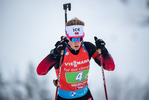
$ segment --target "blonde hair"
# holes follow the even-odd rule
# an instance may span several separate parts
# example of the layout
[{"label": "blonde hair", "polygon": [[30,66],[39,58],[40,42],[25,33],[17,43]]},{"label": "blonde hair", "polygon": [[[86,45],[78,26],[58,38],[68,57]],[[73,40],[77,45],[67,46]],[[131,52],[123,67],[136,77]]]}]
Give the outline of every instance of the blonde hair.
[{"label": "blonde hair", "polygon": [[72,19],[66,23],[66,26],[77,25],[83,25],[84,26],[85,25],[83,21],[80,20],[76,17]]}]

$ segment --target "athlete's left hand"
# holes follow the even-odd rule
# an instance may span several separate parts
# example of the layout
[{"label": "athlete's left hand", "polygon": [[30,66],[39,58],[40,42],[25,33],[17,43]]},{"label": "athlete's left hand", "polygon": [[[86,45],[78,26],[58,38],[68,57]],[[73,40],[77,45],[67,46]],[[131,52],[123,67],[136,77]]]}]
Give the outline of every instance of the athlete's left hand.
[{"label": "athlete's left hand", "polygon": [[94,40],[95,38],[95,43],[97,48],[102,50],[103,49],[104,49],[106,44],[102,39],[98,39],[95,35]]},{"label": "athlete's left hand", "polygon": [[108,53],[108,51],[105,46],[106,44],[102,39],[98,39],[96,36],[94,37],[95,41],[96,47],[101,50],[101,52],[104,58],[105,56],[106,58],[106,56]]}]

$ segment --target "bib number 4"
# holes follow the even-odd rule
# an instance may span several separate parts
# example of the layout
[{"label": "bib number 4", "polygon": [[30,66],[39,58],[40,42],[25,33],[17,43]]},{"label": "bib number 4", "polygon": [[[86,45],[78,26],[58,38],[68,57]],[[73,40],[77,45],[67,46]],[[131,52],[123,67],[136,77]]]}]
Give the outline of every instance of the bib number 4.
[{"label": "bib number 4", "polygon": [[76,80],[81,81],[83,78],[83,72],[79,72],[75,79]]}]

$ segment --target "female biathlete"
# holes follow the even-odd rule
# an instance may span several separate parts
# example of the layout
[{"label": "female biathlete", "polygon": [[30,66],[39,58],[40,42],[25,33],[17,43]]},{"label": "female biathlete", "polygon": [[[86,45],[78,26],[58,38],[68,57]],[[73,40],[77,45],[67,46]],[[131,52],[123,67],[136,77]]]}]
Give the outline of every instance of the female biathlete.
[{"label": "female biathlete", "polygon": [[[55,44],[55,48],[51,50],[50,54],[41,61],[37,68],[37,72],[39,75],[43,75],[47,74],[50,69],[54,66],[56,72],[57,78],[60,73],[60,77],[58,81],[59,87],[58,86],[58,91],[57,100],[93,100],[93,98],[88,87],[88,76],[89,68],[94,66],[90,66],[90,61],[92,57],[96,63],[100,66],[101,66],[101,60],[102,58],[103,67],[105,70],[112,71],[115,69],[115,65],[113,59],[109,53],[105,46],[105,42],[101,39],[96,39],[95,41],[95,45],[90,42],[87,42],[83,40],[83,39],[85,35],[83,27],[84,27],[84,22],[78,19],[79,18],[74,18],[66,23],[66,27],[65,28],[66,34],[65,39],[63,38]],[[62,64],[59,64],[61,56],[61,51],[63,50],[64,52],[62,62]],[[59,74],[59,68],[61,65],[61,70]]]}]

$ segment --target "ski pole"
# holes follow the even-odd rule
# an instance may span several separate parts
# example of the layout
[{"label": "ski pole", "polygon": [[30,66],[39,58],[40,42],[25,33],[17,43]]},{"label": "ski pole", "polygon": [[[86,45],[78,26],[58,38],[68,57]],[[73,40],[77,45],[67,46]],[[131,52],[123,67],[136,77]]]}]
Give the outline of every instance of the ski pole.
[{"label": "ski pole", "polygon": [[100,59],[102,71],[103,78],[104,86],[105,94],[106,100],[108,100],[108,98],[106,86],[105,76],[104,73],[103,64],[102,59],[100,54]]},{"label": "ski pole", "polygon": [[59,66],[59,71],[58,76],[56,89],[55,100],[57,100],[57,97],[59,85],[60,76],[62,64],[63,54],[64,54],[64,50],[61,51]]},{"label": "ski pole", "polygon": [[[62,50],[60,56],[59,69],[58,77],[57,81],[56,88],[55,100],[57,100],[58,90],[58,89],[60,85],[59,83],[61,71],[62,66],[62,62],[64,53],[64,50]],[[66,37],[62,36],[61,39],[66,45],[67,48],[68,45],[68,39],[67,41]]]},{"label": "ski pole", "polygon": [[[103,78],[104,87],[106,100],[108,100],[108,96],[106,86],[105,76],[104,73],[103,64],[101,52],[101,49],[98,49],[98,53],[100,54],[100,60],[102,72]],[[96,42],[97,38],[95,35],[95,38],[94,36]]]},{"label": "ski pole", "polygon": [[66,3],[68,4],[63,4],[63,8],[65,11],[65,25],[67,22],[67,7],[70,12],[71,8],[71,3]]},{"label": "ski pole", "polygon": [[[57,100],[58,91],[59,85],[60,76],[61,72],[62,63],[64,52],[64,50],[61,51],[61,52],[59,66],[59,70],[57,82],[56,89],[55,100]],[[68,4],[63,4],[63,8],[65,11],[65,25],[67,22],[67,8],[68,8],[70,12],[71,8],[71,3],[66,3]],[[64,42],[65,40],[67,38],[64,38]],[[67,47],[67,42],[65,42],[66,44]],[[62,38],[61,39],[62,41]]]}]

